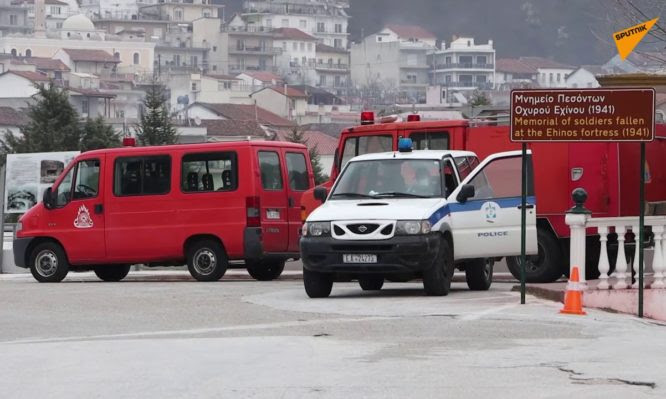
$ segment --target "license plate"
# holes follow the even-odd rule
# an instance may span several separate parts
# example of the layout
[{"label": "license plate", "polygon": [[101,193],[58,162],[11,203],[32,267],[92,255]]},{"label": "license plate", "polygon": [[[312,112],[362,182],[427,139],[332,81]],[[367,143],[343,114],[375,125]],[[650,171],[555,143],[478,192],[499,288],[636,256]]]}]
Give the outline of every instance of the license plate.
[{"label": "license plate", "polygon": [[272,209],[268,209],[266,213],[266,217],[267,219],[278,220],[280,219],[280,211],[278,210]]},{"label": "license plate", "polygon": [[377,255],[371,254],[343,254],[343,263],[377,263]]}]

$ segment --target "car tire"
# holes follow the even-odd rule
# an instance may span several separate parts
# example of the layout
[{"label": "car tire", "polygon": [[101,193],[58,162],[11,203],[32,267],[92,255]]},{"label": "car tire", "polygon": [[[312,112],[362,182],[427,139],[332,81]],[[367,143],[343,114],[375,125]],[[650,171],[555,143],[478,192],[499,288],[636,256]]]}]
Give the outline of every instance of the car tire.
[{"label": "car tire", "polygon": [[216,281],[220,280],[225,273],[228,266],[228,258],[221,244],[213,240],[201,240],[195,242],[189,246],[186,254],[188,269],[191,275],[198,281],[207,282]]},{"label": "car tire", "polygon": [[494,264],[495,260],[491,258],[482,258],[480,259],[473,259],[465,262],[465,272],[467,284],[470,290],[479,291],[485,291],[489,289],[492,284]]},{"label": "car tire", "polygon": [[332,290],[333,282],[333,278],[330,274],[311,271],[304,268],[303,271],[303,279],[305,291],[310,298],[324,298],[329,296]]},{"label": "car tire", "polygon": [[95,266],[93,270],[97,277],[106,282],[117,282],[123,280],[128,274],[132,265],[98,265],[100,266]]},{"label": "car tire", "polygon": [[453,256],[448,241],[442,237],[440,241],[440,247],[437,255],[431,267],[423,272],[423,284],[426,295],[431,296],[445,296],[449,294],[454,269]]},{"label": "car tire", "polygon": [[247,271],[251,277],[258,281],[271,281],[279,278],[283,271],[285,266],[285,260],[262,260],[258,261],[246,262]]},{"label": "car tire", "polygon": [[384,276],[363,276],[358,279],[360,287],[365,291],[376,291],[380,290],[383,286],[384,282]]},{"label": "car tire", "polygon": [[30,269],[31,273],[36,280],[43,283],[52,282],[60,282],[67,276],[69,269],[69,263],[63,248],[58,244],[54,242],[44,242],[39,244],[31,251],[30,260]]},{"label": "car tire", "polygon": [[[549,283],[555,281],[562,276],[563,253],[559,242],[555,236],[550,232],[541,228],[537,228],[538,255],[527,256],[525,281],[529,283]],[[520,280],[520,256],[506,258],[507,266],[512,275],[518,280]]]}]

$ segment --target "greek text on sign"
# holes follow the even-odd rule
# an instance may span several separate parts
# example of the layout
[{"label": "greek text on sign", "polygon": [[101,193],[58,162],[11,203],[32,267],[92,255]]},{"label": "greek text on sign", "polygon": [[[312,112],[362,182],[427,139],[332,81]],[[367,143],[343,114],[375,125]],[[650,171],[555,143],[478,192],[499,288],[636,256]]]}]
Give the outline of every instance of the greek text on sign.
[{"label": "greek text on sign", "polygon": [[511,92],[511,140],[515,142],[551,141],[559,142],[578,141],[584,142],[597,141],[652,141],[654,137],[654,112],[655,90],[650,88],[626,89],[569,89],[547,90],[515,90]]}]

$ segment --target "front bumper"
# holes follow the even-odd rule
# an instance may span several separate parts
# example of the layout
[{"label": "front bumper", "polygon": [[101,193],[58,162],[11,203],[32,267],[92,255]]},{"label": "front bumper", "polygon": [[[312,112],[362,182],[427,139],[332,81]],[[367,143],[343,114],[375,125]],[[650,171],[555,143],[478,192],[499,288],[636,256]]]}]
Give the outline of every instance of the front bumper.
[{"label": "front bumper", "polygon": [[27,268],[28,266],[26,260],[27,258],[26,253],[28,248],[30,244],[34,239],[33,237],[26,237],[22,238],[13,238],[13,248],[14,264],[18,267]]},{"label": "front bumper", "polygon": [[[439,250],[440,240],[438,234],[434,233],[425,235],[405,236],[396,236],[388,240],[354,241],[339,240],[331,237],[302,237],[300,243],[303,265],[305,269],[318,272],[359,274],[376,273],[390,274],[395,273],[411,273],[420,272],[430,268]],[[343,254],[377,254],[377,263],[365,264],[343,263]]]}]

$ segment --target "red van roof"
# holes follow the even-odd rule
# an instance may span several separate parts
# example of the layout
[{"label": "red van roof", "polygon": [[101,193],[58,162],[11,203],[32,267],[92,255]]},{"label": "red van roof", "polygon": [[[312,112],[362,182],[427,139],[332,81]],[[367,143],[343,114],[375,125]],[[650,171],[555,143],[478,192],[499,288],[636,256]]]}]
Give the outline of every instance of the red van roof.
[{"label": "red van roof", "polygon": [[242,141],[214,142],[190,144],[182,144],[159,146],[153,146],[123,147],[95,150],[82,153],[86,155],[105,154],[114,154],[118,153],[123,154],[154,152],[164,153],[172,151],[195,150],[201,150],[219,148],[236,148],[250,146],[261,146],[281,148],[293,148],[306,149],[306,146],[296,143],[277,141],[252,140],[254,141]]}]

